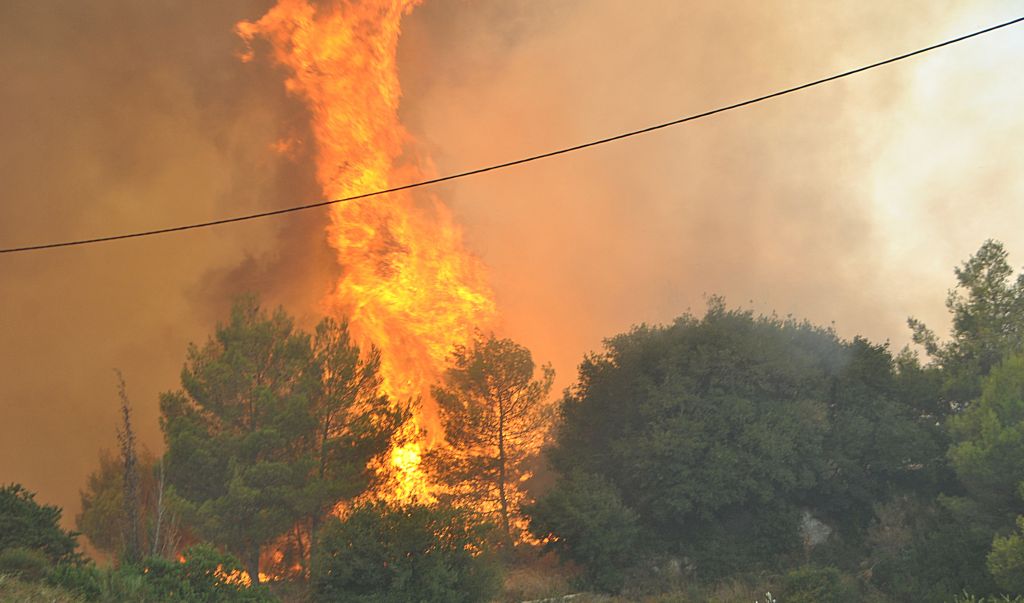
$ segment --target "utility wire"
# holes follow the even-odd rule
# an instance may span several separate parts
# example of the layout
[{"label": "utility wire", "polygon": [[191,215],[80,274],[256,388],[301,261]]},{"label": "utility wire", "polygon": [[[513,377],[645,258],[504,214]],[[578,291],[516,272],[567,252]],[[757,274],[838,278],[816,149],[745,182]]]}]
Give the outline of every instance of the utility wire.
[{"label": "utility wire", "polygon": [[789,88],[754,98],[665,122],[572,146],[546,152],[514,160],[425,180],[337,199],[322,201],[279,209],[184,225],[84,239],[0,249],[0,254],[5,254],[75,246],[171,233],[263,218],[318,208],[330,205],[354,201],[427,186],[533,162],[637,136],[758,103],[844,78],[876,68],[900,61],[1020,23],[1024,20],[1024,16],[893,57]]}]

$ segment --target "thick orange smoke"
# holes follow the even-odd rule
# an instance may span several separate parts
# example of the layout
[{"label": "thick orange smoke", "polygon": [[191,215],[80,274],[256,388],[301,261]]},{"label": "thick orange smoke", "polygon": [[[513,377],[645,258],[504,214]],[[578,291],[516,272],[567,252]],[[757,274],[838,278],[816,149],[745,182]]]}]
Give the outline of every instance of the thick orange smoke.
[{"label": "thick orange smoke", "polygon": [[[396,400],[423,398],[428,414],[418,413],[405,436],[417,433],[422,425],[435,441],[440,434],[428,391],[444,368],[454,345],[469,342],[475,327],[486,327],[496,311],[481,263],[464,249],[462,235],[449,210],[437,196],[402,193],[332,206],[328,240],[336,250],[343,274],[326,302],[329,311],[347,315],[358,341],[381,348],[384,390]],[[270,41],[276,61],[288,69],[287,89],[308,102],[317,150],[317,178],[327,198],[340,198],[422,179],[429,174],[410,150],[411,138],[397,117],[401,93],[395,57],[402,19],[420,0],[338,1],[322,8],[303,0],[282,0],[258,21],[238,23],[238,33],[250,44],[258,38]],[[391,461],[400,470],[394,497],[401,500],[425,493],[425,483],[419,469],[419,438],[413,435],[413,441],[394,448]]]}]

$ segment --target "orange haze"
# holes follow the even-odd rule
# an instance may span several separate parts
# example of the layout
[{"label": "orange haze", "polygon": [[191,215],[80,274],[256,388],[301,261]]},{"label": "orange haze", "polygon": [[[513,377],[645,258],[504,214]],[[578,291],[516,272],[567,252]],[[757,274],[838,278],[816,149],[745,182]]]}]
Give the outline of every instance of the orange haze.
[{"label": "orange haze", "polygon": [[[1016,266],[1024,261],[1024,121],[1024,79],[1024,30],[1018,27],[814,90],[578,155],[438,186],[427,191],[298,215],[140,240],[0,258],[0,482],[20,481],[73,517],[86,475],[96,466],[99,447],[113,447],[117,405],[112,368],[123,369],[143,441],[159,452],[157,393],[175,388],[188,341],[204,341],[237,292],[257,290],[269,304],[282,303],[308,327],[325,311],[355,314],[364,335],[390,347],[389,388],[402,395],[419,394],[440,368],[443,348],[488,324],[530,347],[538,361],[552,360],[565,386],[583,354],[634,323],[667,321],[688,309],[700,312],[704,294],[723,293],[731,303],[802,317],[899,346],[907,341],[905,317],[914,314],[942,329],[953,267],[990,236],[1004,240]],[[868,62],[1019,15],[1020,4],[1012,1],[712,2],[589,0],[424,0],[420,5],[343,2],[343,17],[329,3],[262,0],[167,2],[50,0],[0,3],[0,246],[107,234],[271,209],[478,166],[618,132],[750,97]]]}]

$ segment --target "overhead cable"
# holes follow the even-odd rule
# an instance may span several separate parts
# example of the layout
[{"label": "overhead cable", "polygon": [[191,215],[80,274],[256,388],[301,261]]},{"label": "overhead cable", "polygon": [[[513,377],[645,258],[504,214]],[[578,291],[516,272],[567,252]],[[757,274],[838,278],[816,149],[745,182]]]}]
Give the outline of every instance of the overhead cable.
[{"label": "overhead cable", "polygon": [[799,85],[746,100],[638,129],[517,159],[388,188],[371,191],[338,199],[321,201],[278,209],[182,225],[89,238],[6,248],[0,249],[0,254],[6,254],[85,245],[127,239],[138,238],[204,228],[270,217],[364,199],[432,185],[542,160],[645,134],[751,105],[831,82],[945,47],[1001,29],[1012,26],[1024,21],[1023,16],[896,56]]}]

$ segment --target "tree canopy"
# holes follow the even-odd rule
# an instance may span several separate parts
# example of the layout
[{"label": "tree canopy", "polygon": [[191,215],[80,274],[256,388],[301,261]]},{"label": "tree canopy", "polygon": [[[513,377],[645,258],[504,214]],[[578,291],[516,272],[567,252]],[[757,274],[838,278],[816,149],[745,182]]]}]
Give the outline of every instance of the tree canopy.
[{"label": "tree canopy", "polygon": [[82,557],[78,551],[77,534],[60,528],[61,510],[58,506],[39,504],[35,499],[35,494],[19,484],[11,483],[0,488],[0,552],[16,549],[27,549],[41,553],[50,563],[77,562]]},{"label": "tree canopy", "polygon": [[[579,380],[561,404],[562,421],[550,455],[554,466],[565,477],[579,472],[601,477],[637,518],[647,550],[688,558],[700,574],[710,576],[755,566],[800,549],[799,524],[802,510],[864,528],[872,516],[872,504],[914,473],[917,459],[936,454],[927,431],[917,420],[917,411],[901,399],[894,375],[895,361],[884,346],[873,346],[862,340],[842,341],[830,330],[789,319],[754,316],[750,311],[728,310],[721,299],[712,299],[703,319],[684,316],[668,327],[640,327],[606,341],[604,353],[589,356],[581,366]],[[540,537],[549,527],[567,524],[553,501],[539,501],[534,524]],[[571,481],[555,489],[561,497]]]},{"label": "tree canopy", "polygon": [[526,475],[525,461],[530,454],[537,453],[544,441],[544,434],[554,412],[547,399],[554,377],[554,370],[548,365],[541,367],[541,377],[535,380],[535,365],[529,350],[509,339],[498,339],[492,334],[486,337],[478,336],[471,346],[458,346],[453,355],[453,366],[445,372],[442,384],[432,390],[438,405],[447,445],[439,447],[430,454],[428,461],[438,477],[458,499],[470,498],[475,509],[494,509],[506,539],[512,539],[512,521],[518,518],[522,495],[519,484]]},{"label": "tree canopy", "polygon": [[218,326],[215,334],[203,347],[191,346],[182,375],[182,390],[161,395],[162,425],[167,442],[167,471],[169,480],[189,520],[200,535],[237,553],[252,576],[258,575],[260,549],[301,522],[313,522],[341,500],[363,491],[371,476],[367,461],[384,450],[400,416],[377,390],[375,352],[369,352],[367,361],[349,340],[346,323],[325,319],[312,337],[293,326],[293,320],[280,308],[271,314],[264,312],[253,297],[242,298],[233,307],[229,322]]},{"label": "tree canopy", "polygon": [[947,341],[941,341],[934,331],[915,318],[908,319],[914,338],[943,370],[945,378],[945,396],[953,404],[964,404],[980,395],[980,382],[1006,355],[1024,351],[1024,272],[1013,279],[1013,270],[1008,261],[1008,254],[1000,241],[986,240],[977,252],[955,269],[956,287],[948,292],[946,303],[952,322],[950,337]]}]

